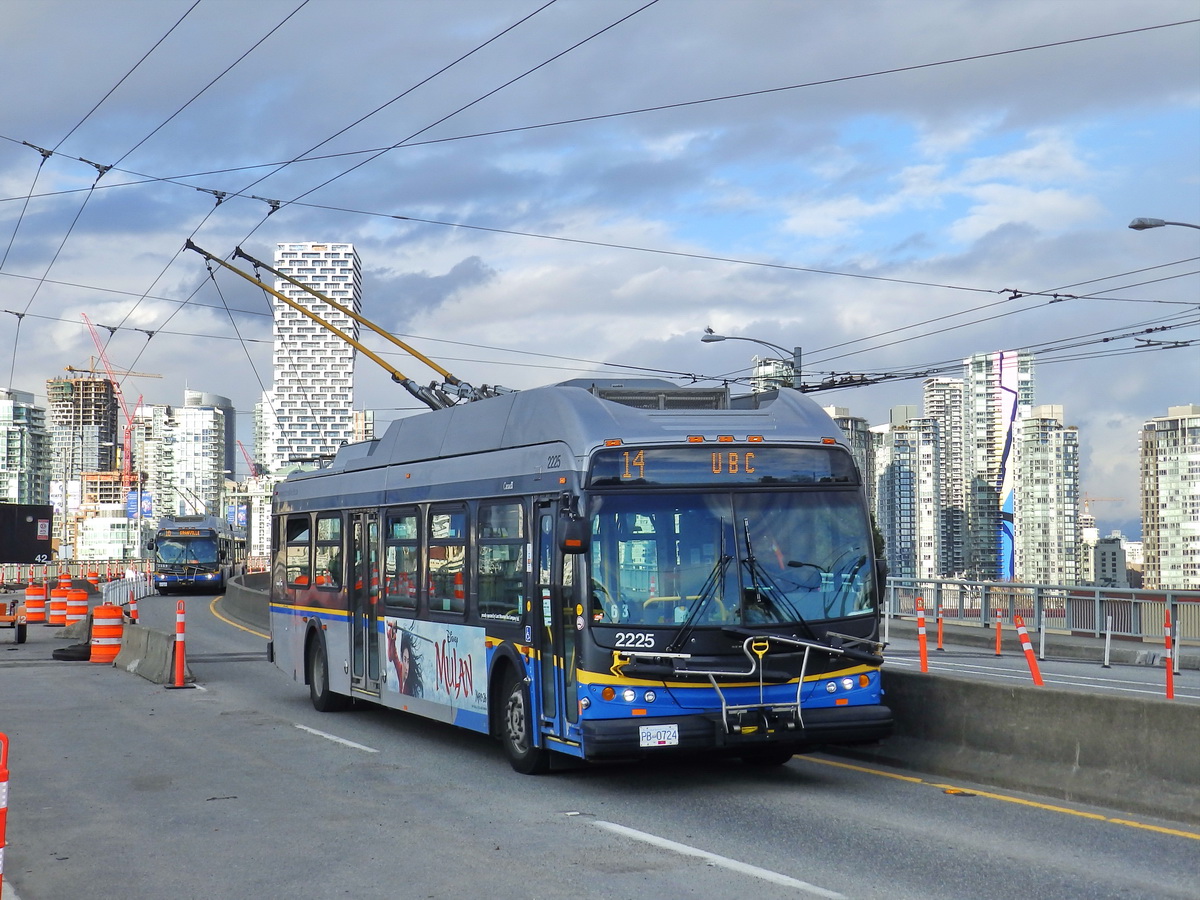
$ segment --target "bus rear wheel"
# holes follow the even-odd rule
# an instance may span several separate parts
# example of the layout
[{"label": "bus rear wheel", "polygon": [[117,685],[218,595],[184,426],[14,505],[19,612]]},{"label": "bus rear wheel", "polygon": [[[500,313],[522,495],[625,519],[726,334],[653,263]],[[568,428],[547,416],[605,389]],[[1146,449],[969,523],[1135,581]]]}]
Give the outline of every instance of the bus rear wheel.
[{"label": "bus rear wheel", "polygon": [[331,691],[329,683],[329,673],[328,660],[323,641],[318,637],[309,644],[308,661],[310,696],[312,704],[316,710],[323,712],[331,712],[343,710],[348,706],[348,698]]},{"label": "bus rear wheel", "polygon": [[532,712],[528,692],[523,680],[514,673],[510,673],[505,683],[503,702],[500,736],[504,751],[513,769],[522,774],[541,774],[549,770],[549,753],[544,749],[533,745]]}]

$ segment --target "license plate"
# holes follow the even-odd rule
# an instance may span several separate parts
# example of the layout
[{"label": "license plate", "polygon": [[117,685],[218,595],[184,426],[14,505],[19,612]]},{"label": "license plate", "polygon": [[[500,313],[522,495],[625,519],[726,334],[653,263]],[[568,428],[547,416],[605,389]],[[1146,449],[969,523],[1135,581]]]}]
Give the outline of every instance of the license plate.
[{"label": "license plate", "polygon": [[640,747],[677,746],[679,742],[678,725],[674,724],[648,725],[639,726]]}]

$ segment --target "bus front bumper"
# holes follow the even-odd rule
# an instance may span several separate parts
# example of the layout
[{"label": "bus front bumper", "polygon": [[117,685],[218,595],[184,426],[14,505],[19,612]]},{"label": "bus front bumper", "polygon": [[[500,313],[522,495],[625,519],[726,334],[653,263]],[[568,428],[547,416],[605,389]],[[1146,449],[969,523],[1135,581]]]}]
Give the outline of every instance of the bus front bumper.
[{"label": "bus front bumper", "polygon": [[[768,747],[791,747],[798,753],[821,746],[871,743],[887,737],[892,732],[893,720],[891,710],[882,704],[868,706],[807,708],[802,711],[801,723],[788,727],[764,719],[761,726],[735,733],[726,730],[720,715],[694,715],[659,718],[631,718],[586,720],[581,723],[585,759],[593,760],[647,757],[670,752],[714,752],[731,755]],[[642,739],[646,728],[652,733],[677,731],[678,744],[645,746]]]}]

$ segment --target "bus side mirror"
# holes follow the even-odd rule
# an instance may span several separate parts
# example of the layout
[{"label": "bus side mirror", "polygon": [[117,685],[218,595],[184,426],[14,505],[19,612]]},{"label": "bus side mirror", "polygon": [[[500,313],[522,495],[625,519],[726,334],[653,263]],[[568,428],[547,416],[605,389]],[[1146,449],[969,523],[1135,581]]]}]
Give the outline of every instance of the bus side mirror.
[{"label": "bus side mirror", "polygon": [[583,518],[568,518],[562,524],[560,535],[560,548],[564,554],[579,554],[586,553],[590,548],[590,522]]},{"label": "bus side mirror", "polygon": [[155,541],[151,541],[147,543],[146,548],[147,550],[154,551],[155,549]]},{"label": "bus side mirror", "polygon": [[880,608],[885,604],[888,576],[888,568],[886,560],[876,558],[875,568],[877,595],[877,601]]},{"label": "bus side mirror", "polygon": [[227,551],[223,550],[219,550],[218,555],[219,560],[224,561],[227,556]]}]

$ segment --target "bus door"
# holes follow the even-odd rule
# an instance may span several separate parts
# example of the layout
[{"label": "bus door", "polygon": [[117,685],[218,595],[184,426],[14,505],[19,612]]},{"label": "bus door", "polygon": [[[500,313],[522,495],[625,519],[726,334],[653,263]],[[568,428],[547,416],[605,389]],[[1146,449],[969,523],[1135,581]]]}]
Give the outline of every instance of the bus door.
[{"label": "bus door", "polygon": [[351,684],[354,689],[378,694],[380,690],[380,639],[378,631],[378,619],[381,609],[379,550],[379,521],[377,511],[350,513],[347,580],[352,650]]},{"label": "bus door", "polygon": [[537,575],[535,619],[540,637],[540,722],[542,732],[564,736],[570,725],[578,721],[576,666],[578,637],[575,626],[577,615],[574,605],[577,558],[563,555],[560,550],[557,529],[560,516],[557,502],[543,501],[535,504],[535,514]]}]

